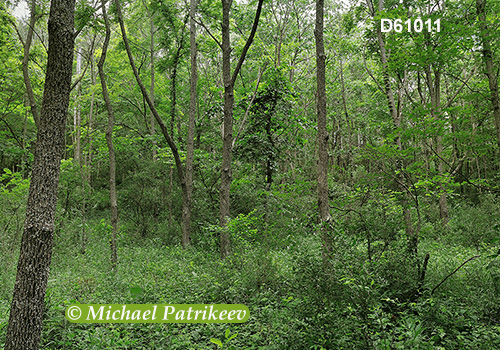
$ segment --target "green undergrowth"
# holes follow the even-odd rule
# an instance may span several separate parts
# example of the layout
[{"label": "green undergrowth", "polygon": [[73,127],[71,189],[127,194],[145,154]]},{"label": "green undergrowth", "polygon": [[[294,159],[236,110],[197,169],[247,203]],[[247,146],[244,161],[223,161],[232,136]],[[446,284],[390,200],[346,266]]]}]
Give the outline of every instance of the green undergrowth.
[{"label": "green undergrowth", "polygon": [[[178,245],[167,245],[163,239],[154,237],[138,240],[136,236],[119,235],[118,268],[112,273],[109,258],[108,227],[101,222],[88,222],[86,249],[84,253],[74,226],[67,225],[57,233],[45,305],[42,349],[220,349],[272,349],[500,349],[500,266],[497,248],[487,242],[467,246],[458,238],[453,241],[450,231],[427,225],[422,232],[417,258],[408,255],[405,236],[400,230],[384,242],[383,234],[371,242],[371,255],[367,254],[367,240],[346,231],[340,226],[333,229],[333,251],[329,259],[324,260],[320,236],[315,229],[292,220],[287,227],[284,220],[277,234],[287,238],[279,247],[276,235],[263,236],[261,216],[252,213],[235,218],[228,227],[233,243],[233,253],[222,262],[217,251],[217,235],[220,229],[214,226],[207,228],[207,240],[202,244],[184,249]],[[72,324],[64,318],[65,307],[75,302],[111,304],[132,303],[211,304],[234,303],[247,305],[252,314],[245,324]],[[12,260],[1,262],[4,283],[0,306],[0,349],[4,343],[15,267]],[[423,257],[428,253],[429,258],[425,279],[420,281]]]}]

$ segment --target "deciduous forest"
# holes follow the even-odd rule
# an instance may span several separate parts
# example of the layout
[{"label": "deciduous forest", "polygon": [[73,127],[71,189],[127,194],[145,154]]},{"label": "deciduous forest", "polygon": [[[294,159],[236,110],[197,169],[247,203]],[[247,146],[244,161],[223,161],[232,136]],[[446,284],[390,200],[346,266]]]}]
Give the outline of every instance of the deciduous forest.
[{"label": "deciduous forest", "polygon": [[[161,0],[0,0],[0,348],[8,350],[63,349],[447,349],[500,350],[500,103],[498,81],[500,69],[500,2],[496,0]],[[244,304],[251,314],[245,323],[70,323],[64,313],[72,304]]]}]

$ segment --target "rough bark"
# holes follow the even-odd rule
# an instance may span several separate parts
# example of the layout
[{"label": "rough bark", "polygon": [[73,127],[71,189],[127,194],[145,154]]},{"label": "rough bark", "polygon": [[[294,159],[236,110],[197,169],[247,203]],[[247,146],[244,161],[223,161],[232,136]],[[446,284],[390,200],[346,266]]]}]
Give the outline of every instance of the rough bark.
[{"label": "rough bark", "polygon": [[110,171],[109,180],[110,191],[111,217],[112,233],[110,239],[111,260],[112,270],[116,270],[117,264],[117,251],[118,215],[118,210],[116,186],[116,164],[115,153],[112,139],[112,135],[115,121],[115,118],[106,82],[106,78],[104,70],[104,65],[111,34],[110,26],[105,5],[106,5],[105,0],[101,0],[103,16],[104,18],[106,34],[100,59],[98,63],[98,69],[102,90],[103,96],[108,114],[108,124],[105,136],[107,144],[109,156],[109,167]]},{"label": "rough bark", "polygon": [[324,258],[328,258],[332,252],[332,242],[329,233],[329,227],[331,219],[328,192],[328,141],[329,137],[327,129],[326,90],[326,81],[325,77],[326,73],[326,60],[323,37],[324,23],[324,0],[316,0],[316,20],[314,33],[315,37],[316,51],[316,58],[317,98],[317,123],[318,131],[317,135],[318,149],[318,164],[317,177],[318,199],[318,204],[321,223],[321,232],[323,243]]},{"label": "rough bark", "polygon": [[45,84],[30,185],[27,204],[26,215],[11,309],[5,344],[5,350],[30,350],[38,349],[41,335],[44,304],[52,252],[55,216],[61,161],[65,146],[65,128],[70,94],[74,41],[74,0],[52,0],[48,22],[49,44]]},{"label": "rough bark", "polygon": [[[81,159],[82,155],[81,148],[81,108],[80,104],[81,94],[81,85],[78,81],[77,86],[77,93],[75,98],[74,107],[74,160],[79,166],[81,163]],[[81,72],[81,47],[79,47],[77,51],[77,57],[76,71],[77,77]]]},{"label": "rough bark", "polygon": [[483,49],[482,52],[486,70],[485,73],[488,79],[490,92],[490,96],[493,109],[493,113],[496,131],[497,144],[500,150],[500,102],[497,75],[494,71],[493,54],[491,48],[491,44],[489,34],[489,30],[486,19],[486,0],[476,0],[476,8],[479,21],[480,33],[480,37]]},{"label": "rough bark", "polygon": [[[231,76],[231,61],[230,57],[231,53],[230,38],[230,11],[232,0],[222,0],[223,13],[222,28],[222,40],[223,66],[224,101],[223,140],[223,154],[221,174],[220,197],[220,226],[225,228],[230,214],[230,187],[232,179],[231,168],[232,137],[233,113],[234,97],[233,86]],[[221,258],[224,258],[230,254],[230,243],[229,234],[224,228],[221,232],[220,243],[220,248]]]},{"label": "rough bark", "polygon": [[[231,56],[230,29],[230,11],[233,0],[222,0],[223,17],[222,24],[222,40],[221,44],[223,59],[224,108],[223,137],[223,155],[221,171],[220,200],[220,206],[219,223],[221,227],[225,227],[230,215],[230,189],[232,178],[232,172],[231,165],[233,116],[234,96],[234,84],[256,32],[262,8],[263,0],[259,1],[252,28],[250,35],[242,51],[241,55],[231,76]],[[224,258],[230,254],[230,241],[228,232],[224,229],[221,229],[220,246],[221,258]]]}]

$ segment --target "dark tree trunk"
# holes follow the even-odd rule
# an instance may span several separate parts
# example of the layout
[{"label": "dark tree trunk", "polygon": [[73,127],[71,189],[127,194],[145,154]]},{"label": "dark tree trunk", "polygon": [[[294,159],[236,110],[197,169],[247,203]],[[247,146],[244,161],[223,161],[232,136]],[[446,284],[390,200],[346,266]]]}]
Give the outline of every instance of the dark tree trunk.
[{"label": "dark tree trunk", "polygon": [[30,185],[21,247],[5,345],[5,350],[27,350],[38,349],[41,336],[44,304],[52,252],[54,227],[61,159],[65,148],[65,130],[71,83],[74,41],[74,16],[75,0],[52,0],[48,24],[49,41],[48,56],[45,84]]},{"label": "dark tree trunk", "polygon": [[[220,197],[220,214],[219,218],[221,227],[225,227],[230,214],[230,187],[232,179],[231,159],[232,145],[233,106],[234,100],[233,83],[231,77],[231,61],[230,57],[231,53],[230,38],[230,11],[232,0],[222,0],[223,15],[222,26],[222,42],[223,64],[224,103],[223,138],[223,154],[221,174]],[[230,254],[230,244],[229,235],[224,228],[221,232],[220,243],[220,247],[221,257],[224,258]]]},{"label": "dark tree trunk", "polygon": [[329,225],[331,220],[328,193],[328,140],[329,136],[327,131],[326,94],[326,80],[325,76],[326,72],[325,55],[323,35],[324,17],[324,0],[316,0],[316,21],[314,34],[315,34],[317,69],[317,120],[318,132],[317,136],[318,148],[318,172],[317,176],[318,196],[318,203],[321,222],[321,232],[322,236],[324,257],[327,258],[332,254],[332,242],[329,233]]},{"label": "dark tree trunk", "polygon": [[115,121],[114,113],[111,104],[106,82],[106,77],[104,71],[104,65],[111,34],[110,26],[105,7],[106,5],[105,0],[101,0],[103,16],[105,23],[106,34],[100,59],[98,63],[98,68],[101,84],[103,96],[108,114],[108,124],[106,132],[106,139],[109,155],[109,163],[110,173],[109,178],[111,213],[111,217],[112,233],[110,239],[111,260],[112,270],[116,270],[117,264],[117,244],[118,222],[118,210],[116,186],[116,164],[115,153],[112,138],[112,134]]},{"label": "dark tree trunk", "polygon": [[190,52],[191,62],[190,85],[190,100],[188,125],[187,148],[185,171],[186,194],[183,198],[183,208],[182,217],[183,223],[182,242],[185,247],[190,244],[191,205],[192,192],[193,174],[194,148],[194,142],[195,124],[197,101],[197,84],[198,80],[197,67],[197,55],[196,28],[194,18],[196,14],[196,0],[190,0]]}]

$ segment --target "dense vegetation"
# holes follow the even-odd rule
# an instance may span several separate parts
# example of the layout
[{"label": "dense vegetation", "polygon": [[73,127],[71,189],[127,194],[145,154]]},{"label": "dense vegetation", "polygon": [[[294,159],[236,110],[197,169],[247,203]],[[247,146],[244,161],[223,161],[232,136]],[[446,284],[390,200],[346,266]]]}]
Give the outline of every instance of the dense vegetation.
[{"label": "dense vegetation", "polygon": [[[115,121],[111,125],[97,68],[106,32],[100,1],[77,1],[75,60],[64,157],[61,166],[53,254],[44,311],[41,349],[217,349],[217,339],[230,349],[500,349],[500,108],[498,95],[500,3],[493,0],[399,0],[374,1],[326,2],[323,34],[325,45],[328,148],[328,198],[331,220],[324,221],[318,209],[318,155],[316,95],[315,5],[302,0],[264,0],[257,31],[235,81],[229,222],[220,226],[220,199],[226,87],[222,75],[222,3],[211,0],[199,1],[196,15],[198,76],[194,122],[191,212],[188,241],[184,227],[185,177],[179,174],[172,148],[154,117],[129,63],[115,3],[107,4],[111,33],[104,69]],[[47,57],[47,18],[50,5],[45,1],[30,2],[27,18],[13,17],[14,2],[0,0],[0,297],[0,348],[4,348],[21,241],[38,123],[36,110],[41,104]],[[189,157],[190,47],[190,3],[165,0],[121,2],[130,48],[140,77],[184,164]],[[72,324],[63,317],[66,306],[73,303],[171,303],[175,304],[242,303],[252,311],[248,323],[238,324]],[[230,22],[232,69],[236,67],[253,26],[258,1],[239,1],[232,4]],[[411,19],[440,20],[442,31],[380,32],[380,18]],[[109,139],[114,147],[119,226],[111,226]],[[229,236],[230,252],[221,258],[220,237]],[[112,260],[115,241],[117,261]]]}]

